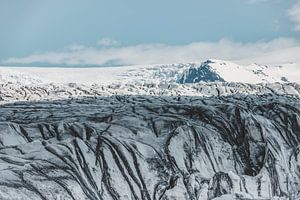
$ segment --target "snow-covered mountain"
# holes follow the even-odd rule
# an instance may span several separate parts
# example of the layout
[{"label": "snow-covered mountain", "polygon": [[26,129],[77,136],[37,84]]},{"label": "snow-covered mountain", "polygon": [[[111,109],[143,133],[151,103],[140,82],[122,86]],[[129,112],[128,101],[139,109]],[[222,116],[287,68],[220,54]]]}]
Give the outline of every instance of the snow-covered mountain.
[{"label": "snow-covered mountain", "polygon": [[223,81],[232,82],[257,83],[268,82],[266,83],[275,82],[285,82],[294,81],[298,82],[299,78],[295,78],[294,74],[291,76],[292,73],[296,73],[300,78],[299,69],[288,69],[288,67],[276,66],[271,67],[260,65],[255,64],[247,66],[243,66],[228,62],[221,61],[215,60],[207,60],[199,65],[195,65],[186,70],[185,70],[183,74],[179,80],[180,83],[186,83],[209,82],[225,82]]},{"label": "snow-covered mountain", "polygon": [[300,86],[297,82],[300,75],[295,66],[290,64],[279,67],[271,67],[255,65],[243,66],[223,61],[209,60],[202,63],[128,67],[60,69],[56,68],[0,68],[0,200],[19,199],[41,200],[64,199],[80,200],[84,199],[101,200],[170,200],[279,199],[300,199]]},{"label": "snow-covered mountain", "polygon": [[208,60],[201,63],[193,63],[177,64],[163,65],[141,66],[106,67],[104,68],[55,68],[21,67],[0,67],[0,82],[27,83],[33,83],[35,84],[39,82],[46,83],[68,83],[72,82],[82,84],[99,84],[106,85],[114,83],[126,84],[145,83],[187,83],[219,81],[234,82],[249,83],[253,84],[258,83],[291,82],[299,82],[300,72],[300,65],[294,63],[272,66],[259,65],[255,64],[244,66],[221,60]]}]

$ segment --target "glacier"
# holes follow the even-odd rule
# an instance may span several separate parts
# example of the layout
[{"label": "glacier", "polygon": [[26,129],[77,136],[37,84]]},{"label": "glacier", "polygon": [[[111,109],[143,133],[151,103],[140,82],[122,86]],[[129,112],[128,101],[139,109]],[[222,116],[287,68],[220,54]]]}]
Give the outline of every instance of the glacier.
[{"label": "glacier", "polygon": [[[96,69],[61,69],[61,72],[73,72],[78,81],[62,80],[64,73],[58,73],[61,77],[54,76],[56,68],[50,69],[33,68],[22,71],[14,68],[0,68],[0,199],[40,199],[44,200],[48,199],[137,200],[177,200],[272,199],[300,199],[300,85],[293,80],[297,73],[284,72],[284,66],[279,72],[270,67],[254,65],[257,69],[242,66],[223,61],[210,60],[202,63],[177,64],[161,66]],[[229,76],[231,70],[238,70],[245,74],[243,82]],[[203,67],[216,74],[224,81],[212,80],[202,71]],[[112,75],[110,80],[85,80],[88,75],[96,72],[98,78]],[[197,76],[199,81],[186,82],[185,80],[196,80]],[[195,69],[201,73],[189,73]]]}]

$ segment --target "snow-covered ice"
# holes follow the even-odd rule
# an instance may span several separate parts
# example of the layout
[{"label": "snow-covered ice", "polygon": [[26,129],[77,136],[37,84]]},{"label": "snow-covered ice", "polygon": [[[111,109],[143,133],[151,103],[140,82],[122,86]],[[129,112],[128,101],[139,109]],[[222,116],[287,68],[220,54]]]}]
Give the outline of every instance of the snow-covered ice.
[{"label": "snow-covered ice", "polygon": [[300,131],[300,86],[297,82],[300,76],[295,64],[289,64],[280,66],[262,66],[258,65],[244,66],[217,60],[209,60],[201,63],[101,68],[0,68],[0,199],[47,199],[140,200],[175,200],[280,199],[300,199],[300,194]]}]

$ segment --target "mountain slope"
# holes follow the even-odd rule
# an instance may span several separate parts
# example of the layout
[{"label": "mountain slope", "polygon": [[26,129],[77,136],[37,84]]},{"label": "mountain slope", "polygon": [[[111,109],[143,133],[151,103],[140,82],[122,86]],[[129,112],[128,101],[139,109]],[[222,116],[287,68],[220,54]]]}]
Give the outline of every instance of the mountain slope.
[{"label": "mountain slope", "polygon": [[[208,60],[198,65],[193,66],[184,71],[183,75],[179,78],[179,83],[187,83],[210,82],[233,82],[256,83],[261,83],[284,82],[295,81],[294,77],[290,76],[290,72],[284,70],[288,70],[282,67],[271,67],[259,65],[255,64],[247,66],[243,66],[228,62],[217,60]],[[294,73],[298,73],[300,78],[300,73],[295,70]]]},{"label": "mountain slope", "polygon": [[209,62],[205,62],[198,67],[192,67],[185,71],[181,78],[180,78],[178,82],[182,84],[187,83],[209,82],[225,82],[225,80],[219,75],[217,71],[210,66],[209,67],[209,63],[213,63],[211,61]]}]

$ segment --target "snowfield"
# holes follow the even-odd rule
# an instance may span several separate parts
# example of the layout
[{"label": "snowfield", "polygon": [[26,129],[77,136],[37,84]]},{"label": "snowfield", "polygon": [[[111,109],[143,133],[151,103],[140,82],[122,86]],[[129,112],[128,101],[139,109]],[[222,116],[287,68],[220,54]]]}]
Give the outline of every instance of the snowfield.
[{"label": "snowfield", "polygon": [[296,64],[269,67],[260,65],[242,66],[223,61],[209,60],[202,63],[101,68],[0,68],[0,200],[19,199],[41,200],[63,199],[80,200],[84,199],[101,200],[174,200],[281,199],[300,199],[300,87],[299,83],[300,71]]},{"label": "snowfield", "polygon": [[[49,83],[74,83],[91,85],[92,84],[96,84],[129,83],[162,83],[160,82],[173,83],[179,82],[193,69],[200,69],[200,72],[204,67],[211,74],[217,75],[227,82],[258,83],[289,82],[300,82],[300,64],[294,63],[290,63],[279,65],[267,66],[254,64],[246,66],[240,65],[225,61],[219,60],[208,60],[201,63],[193,63],[177,64],[163,65],[141,66],[104,67],[100,68],[56,68],[20,67],[0,67],[0,82],[8,82],[8,81],[24,83],[34,83],[38,82]],[[203,79],[203,82],[211,82],[208,75],[206,75],[206,79]],[[192,79],[197,77],[188,77]]]}]

